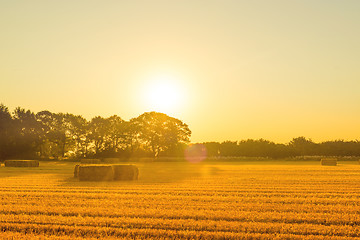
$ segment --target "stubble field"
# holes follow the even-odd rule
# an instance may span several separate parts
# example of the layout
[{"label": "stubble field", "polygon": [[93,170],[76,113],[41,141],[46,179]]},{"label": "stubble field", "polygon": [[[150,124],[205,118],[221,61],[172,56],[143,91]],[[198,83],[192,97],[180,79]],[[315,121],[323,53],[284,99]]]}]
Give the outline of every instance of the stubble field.
[{"label": "stubble field", "polygon": [[145,239],[324,239],[360,239],[360,165],[354,162],[342,162],[336,167],[322,166],[317,162],[292,162],[280,161],[276,162],[206,163],[196,164],[175,162],[171,163],[136,163],[141,171],[139,181],[129,182],[80,182],[73,178],[73,168],[76,163],[41,162],[39,168],[0,168],[0,239],[73,239],[90,238]]}]

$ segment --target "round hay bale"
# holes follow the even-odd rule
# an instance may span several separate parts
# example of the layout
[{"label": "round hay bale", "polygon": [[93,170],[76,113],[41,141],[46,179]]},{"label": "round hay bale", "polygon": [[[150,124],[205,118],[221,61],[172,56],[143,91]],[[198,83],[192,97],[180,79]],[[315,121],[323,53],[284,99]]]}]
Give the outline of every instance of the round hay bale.
[{"label": "round hay bale", "polygon": [[137,180],[139,175],[139,171],[137,167],[134,165],[112,165],[112,166],[114,170],[114,180]]},{"label": "round hay bale", "polygon": [[4,163],[5,167],[39,167],[39,161],[37,160],[5,160]]},{"label": "round hay bale", "polygon": [[321,159],[321,165],[326,166],[336,166],[337,164],[337,159],[335,158],[325,158]]},{"label": "round hay bale", "polygon": [[81,164],[101,164],[101,160],[99,159],[81,159]]},{"label": "round hay bale", "polygon": [[114,171],[111,165],[80,165],[78,168],[78,176],[80,181],[113,181],[114,179]]},{"label": "round hay bale", "polygon": [[76,164],[78,165],[75,165],[74,170],[74,178],[78,178],[79,174],[79,168],[80,164]]}]

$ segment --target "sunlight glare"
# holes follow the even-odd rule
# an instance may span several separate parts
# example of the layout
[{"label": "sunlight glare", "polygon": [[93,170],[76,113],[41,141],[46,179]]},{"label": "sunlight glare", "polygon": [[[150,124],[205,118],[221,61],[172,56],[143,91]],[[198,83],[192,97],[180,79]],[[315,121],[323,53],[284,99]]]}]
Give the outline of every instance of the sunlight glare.
[{"label": "sunlight glare", "polygon": [[182,97],[182,93],[180,88],[178,84],[178,80],[174,76],[164,75],[154,77],[149,81],[144,93],[145,99],[145,103],[151,111],[156,111],[165,113],[169,114],[178,111],[181,103],[183,101]]}]

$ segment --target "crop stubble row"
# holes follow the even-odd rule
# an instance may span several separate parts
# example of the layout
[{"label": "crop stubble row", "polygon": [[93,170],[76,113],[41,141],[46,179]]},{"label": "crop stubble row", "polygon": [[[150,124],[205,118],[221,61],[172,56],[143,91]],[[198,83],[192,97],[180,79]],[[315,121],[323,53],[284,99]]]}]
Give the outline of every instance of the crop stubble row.
[{"label": "crop stubble row", "polygon": [[[123,184],[98,185],[94,186],[73,182],[65,186],[53,175],[48,175],[49,179],[48,186],[42,182],[48,176],[31,175],[0,179],[7,185],[1,184],[0,191],[0,199],[2,203],[0,210],[1,236],[21,234],[27,234],[49,238],[64,237],[142,238],[146,239],[177,238],[201,239],[276,238],[342,239],[360,237],[360,231],[356,226],[360,224],[359,173],[359,168],[344,167],[339,175],[336,169],[311,171],[314,175],[310,180],[306,170],[301,174],[300,168],[283,166],[271,167],[271,172],[265,165],[263,170],[258,165],[249,172],[236,165],[236,170],[224,171],[217,175],[194,178],[175,183],[151,184],[144,182],[129,185]],[[332,170],[335,174],[333,178],[327,180]],[[25,180],[32,178],[30,182]]]}]

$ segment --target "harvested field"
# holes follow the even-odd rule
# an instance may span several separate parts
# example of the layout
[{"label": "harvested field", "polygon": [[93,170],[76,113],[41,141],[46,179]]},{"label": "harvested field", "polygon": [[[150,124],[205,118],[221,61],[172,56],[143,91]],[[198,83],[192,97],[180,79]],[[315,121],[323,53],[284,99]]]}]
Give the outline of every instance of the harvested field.
[{"label": "harvested field", "polygon": [[214,163],[208,164],[166,163],[136,163],[141,173],[138,181],[84,182],[80,182],[73,178],[74,163],[41,163],[41,167],[32,169],[0,168],[0,198],[2,199],[0,207],[0,239],[89,239],[93,238],[104,239],[360,239],[360,165],[356,162],[340,162],[336,168],[325,168],[316,161],[301,162]]},{"label": "harvested field", "polygon": [[39,161],[37,160],[5,160],[4,163],[5,167],[39,167]]}]

